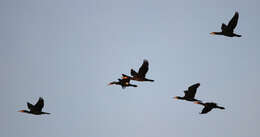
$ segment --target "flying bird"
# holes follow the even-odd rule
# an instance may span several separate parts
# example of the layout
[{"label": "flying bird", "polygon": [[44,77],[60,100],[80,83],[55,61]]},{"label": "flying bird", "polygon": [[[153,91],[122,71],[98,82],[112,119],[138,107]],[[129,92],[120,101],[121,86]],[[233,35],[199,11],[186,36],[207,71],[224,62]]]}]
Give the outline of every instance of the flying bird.
[{"label": "flying bird", "polygon": [[108,85],[114,85],[112,84],[118,85],[122,85],[120,86],[124,89],[127,87],[137,87],[137,85],[131,84],[130,83],[130,78],[125,78],[121,79],[118,79],[118,81],[114,81],[109,83]]},{"label": "flying bird", "polygon": [[184,97],[176,96],[172,98],[177,99],[183,100],[190,101],[194,102],[192,101],[201,101],[196,99],[195,100],[195,96],[197,89],[200,85],[200,83],[195,83],[197,84],[192,85],[187,89],[189,90],[185,90],[184,93],[186,95],[182,96]]},{"label": "flying bird", "polygon": [[29,110],[30,111],[26,110],[21,110],[17,112],[21,112],[31,114],[38,115],[45,114],[49,114],[51,113],[43,112],[42,113],[42,109],[44,106],[44,102],[43,98],[40,97],[38,101],[35,105],[30,104],[32,103],[27,102],[27,106]]},{"label": "flying bird", "polygon": [[144,60],[142,66],[140,67],[138,72],[134,71],[136,70],[131,69],[131,76],[128,76],[124,74],[122,74],[123,78],[122,76],[123,80],[125,77],[126,79],[129,78],[132,80],[139,81],[148,81],[152,82],[155,80],[147,79],[146,76],[147,71],[148,73],[149,68],[149,64],[148,60]]},{"label": "flying bird", "polygon": [[226,109],[223,107],[219,106],[215,103],[214,102],[210,102],[202,103],[201,101],[197,101],[193,103],[198,104],[205,106],[204,107],[200,114],[205,114],[209,112],[213,109],[215,108],[222,109]]},{"label": "flying bird", "polygon": [[237,24],[239,17],[239,13],[237,12],[235,12],[234,16],[232,18],[229,22],[228,25],[227,25],[223,23],[222,22],[221,30],[223,31],[219,32],[212,32],[209,34],[216,35],[222,35],[230,37],[241,37],[241,35],[236,34],[235,35],[234,30],[237,25]]}]

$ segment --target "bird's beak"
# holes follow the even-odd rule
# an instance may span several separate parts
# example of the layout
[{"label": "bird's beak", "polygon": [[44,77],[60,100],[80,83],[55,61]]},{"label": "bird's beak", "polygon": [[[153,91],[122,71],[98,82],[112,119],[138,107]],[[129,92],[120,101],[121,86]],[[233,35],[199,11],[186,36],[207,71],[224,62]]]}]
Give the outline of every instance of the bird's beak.
[{"label": "bird's beak", "polygon": [[113,83],[111,81],[107,86],[113,85]]},{"label": "bird's beak", "polygon": [[209,34],[214,35],[215,35],[215,32],[212,32]]},{"label": "bird's beak", "polygon": [[18,110],[20,111],[16,111],[19,112],[24,112],[24,110]]},{"label": "bird's beak", "polygon": [[174,99],[178,99],[178,97],[176,96],[174,97],[172,98]]}]

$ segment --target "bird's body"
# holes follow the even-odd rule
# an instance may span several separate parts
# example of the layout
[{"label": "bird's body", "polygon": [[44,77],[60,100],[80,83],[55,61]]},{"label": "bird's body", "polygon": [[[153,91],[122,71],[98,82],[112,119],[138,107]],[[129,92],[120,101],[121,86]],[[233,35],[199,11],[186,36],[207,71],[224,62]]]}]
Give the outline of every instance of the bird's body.
[{"label": "bird's body", "polygon": [[30,111],[26,110],[22,110],[18,111],[21,112],[31,114],[38,115],[45,114],[49,114],[51,113],[43,112],[42,113],[42,109],[44,106],[44,102],[43,98],[40,97],[38,101],[35,105],[30,104],[32,103],[27,102],[27,106],[29,110]]},{"label": "bird's body", "polygon": [[155,80],[148,79],[143,77],[137,76],[133,76],[133,77],[123,74],[122,73],[122,77],[123,79],[127,78],[131,78],[129,79],[141,82],[148,81],[152,82]]},{"label": "bird's body", "polygon": [[147,79],[146,76],[147,71],[148,73],[149,67],[149,62],[146,60],[144,60],[142,66],[140,67],[138,72],[134,71],[136,70],[131,69],[131,76],[130,76],[123,74],[122,73],[123,79],[126,78],[126,79],[131,78],[129,79],[142,82],[144,81],[148,81],[152,82],[155,80]]},{"label": "bird's body", "polygon": [[122,85],[120,86],[124,89],[127,87],[137,87],[137,85],[131,84],[130,83],[130,78],[127,78],[123,79],[118,79],[118,81],[114,81],[109,83],[109,85],[114,85],[112,84],[118,85]]},{"label": "bird's body", "polygon": [[216,35],[223,35],[229,37],[241,37],[241,35],[236,34],[235,35],[234,30],[237,25],[238,20],[239,16],[239,14],[237,11],[229,22],[228,25],[227,25],[223,23],[221,27],[221,30],[223,31],[219,32],[212,32],[209,34]]},{"label": "bird's body", "polygon": [[196,101],[195,104],[199,104],[204,106],[204,107],[200,114],[205,114],[209,112],[213,109],[215,108],[222,109],[226,109],[223,107],[219,106],[215,103],[213,102],[209,102],[203,103],[200,101]]},{"label": "bird's body", "polygon": [[177,96],[173,97],[176,99],[184,100],[189,101],[193,101],[191,102],[197,101],[201,101],[196,99],[195,100],[195,96],[197,89],[200,85],[200,83],[197,83],[193,85],[188,88],[188,90],[185,90],[184,93],[185,95],[183,97]]}]

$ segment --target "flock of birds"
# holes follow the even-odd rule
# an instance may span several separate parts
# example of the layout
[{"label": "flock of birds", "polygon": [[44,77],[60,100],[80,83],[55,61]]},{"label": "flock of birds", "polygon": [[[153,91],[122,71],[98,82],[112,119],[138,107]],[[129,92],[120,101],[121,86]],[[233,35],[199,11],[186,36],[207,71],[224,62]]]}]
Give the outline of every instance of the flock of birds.
[{"label": "flock of birds", "polygon": [[[145,81],[154,82],[154,80],[146,78],[146,72],[147,74],[149,68],[149,64],[148,60],[144,60],[143,63],[137,73],[135,70],[131,69],[130,76],[123,74],[122,73],[122,78],[117,81],[110,82],[108,85],[119,85],[124,89],[127,87],[136,87],[138,86],[130,83],[131,80],[143,82]],[[199,104],[204,106],[200,114],[205,114],[209,112],[213,109],[216,108],[220,109],[224,109],[226,108],[217,105],[216,103],[212,102],[207,102],[203,103],[201,100],[195,99],[195,97],[197,89],[200,85],[200,83],[195,83],[197,84],[192,85],[186,90],[184,92],[185,95],[182,97],[178,96],[172,97],[175,99],[190,101],[196,103],[194,104]],[[229,37],[240,37],[242,36],[234,33],[234,29],[236,28],[239,16],[239,12],[235,12],[234,16],[232,18],[227,25],[223,23],[222,24],[221,28],[221,32],[212,32],[209,34],[216,35],[223,35]],[[29,110],[21,110],[17,112],[20,112],[37,115],[46,114],[51,114],[47,112],[43,112],[42,110],[44,106],[44,102],[43,98],[40,97],[36,104],[34,105],[28,102],[27,101],[27,106]]]},{"label": "flock of birds", "polygon": [[[147,60],[144,60],[143,63],[139,69],[139,70],[137,73],[135,70],[131,69],[131,76],[130,76],[123,74],[122,73],[122,78],[117,81],[110,82],[108,85],[120,85],[123,89],[127,87],[137,87],[137,85],[134,85],[130,83],[130,80],[141,81],[139,82],[148,81],[152,82],[155,80],[147,79],[145,76],[149,69],[149,64]],[[201,101],[197,99],[195,99],[195,97],[197,89],[200,85],[200,83],[195,83],[197,84],[192,85],[186,90],[184,92],[185,95],[182,97],[178,96],[172,97],[175,99],[190,101],[196,103],[194,104],[199,104],[205,106],[200,114],[205,114],[212,110],[212,109],[217,108],[221,109],[225,109],[226,108],[217,105],[216,103],[212,102],[208,102],[204,103]]]}]

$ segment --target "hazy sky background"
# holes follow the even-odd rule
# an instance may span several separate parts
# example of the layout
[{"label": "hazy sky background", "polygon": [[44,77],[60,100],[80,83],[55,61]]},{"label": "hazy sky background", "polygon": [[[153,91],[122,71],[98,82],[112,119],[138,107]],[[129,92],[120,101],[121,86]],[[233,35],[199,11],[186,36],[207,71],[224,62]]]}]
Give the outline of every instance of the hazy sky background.
[{"label": "hazy sky background", "polygon": [[[259,35],[260,29],[259,0],[138,0],[7,0],[0,0],[0,84],[1,88],[0,105],[1,110],[0,119],[0,137],[7,137],[165,137],[259,137],[260,72],[260,64],[258,60],[260,56]],[[138,70],[144,59],[148,59],[150,64],[147,78],[154,79],[154,83],[132,81],[140,87],[123,89],[119,86],[106,86],[110,82],[116,80],[123,73],[129,74],[131,68]],[[213,101],[226,108],[226,110],[214,110],[204,116],[199,114],[203,107],[189,102],[174,100],[170,97],[183,95],[183,91],[189,86],[198,82],[202,83],[197,92],[197,98],[206,101]],[[208,35],[213,31],[220,31],[221,23],[228,23],[236,11],[240,13],[239,23],[235,31],[243,37],[235,38]],[[17,112],[22,109],[27,109],[26,102],[34,103],[42,96],[45,100],[44,111],[52,113],[49,115],[36,116]]]}]

